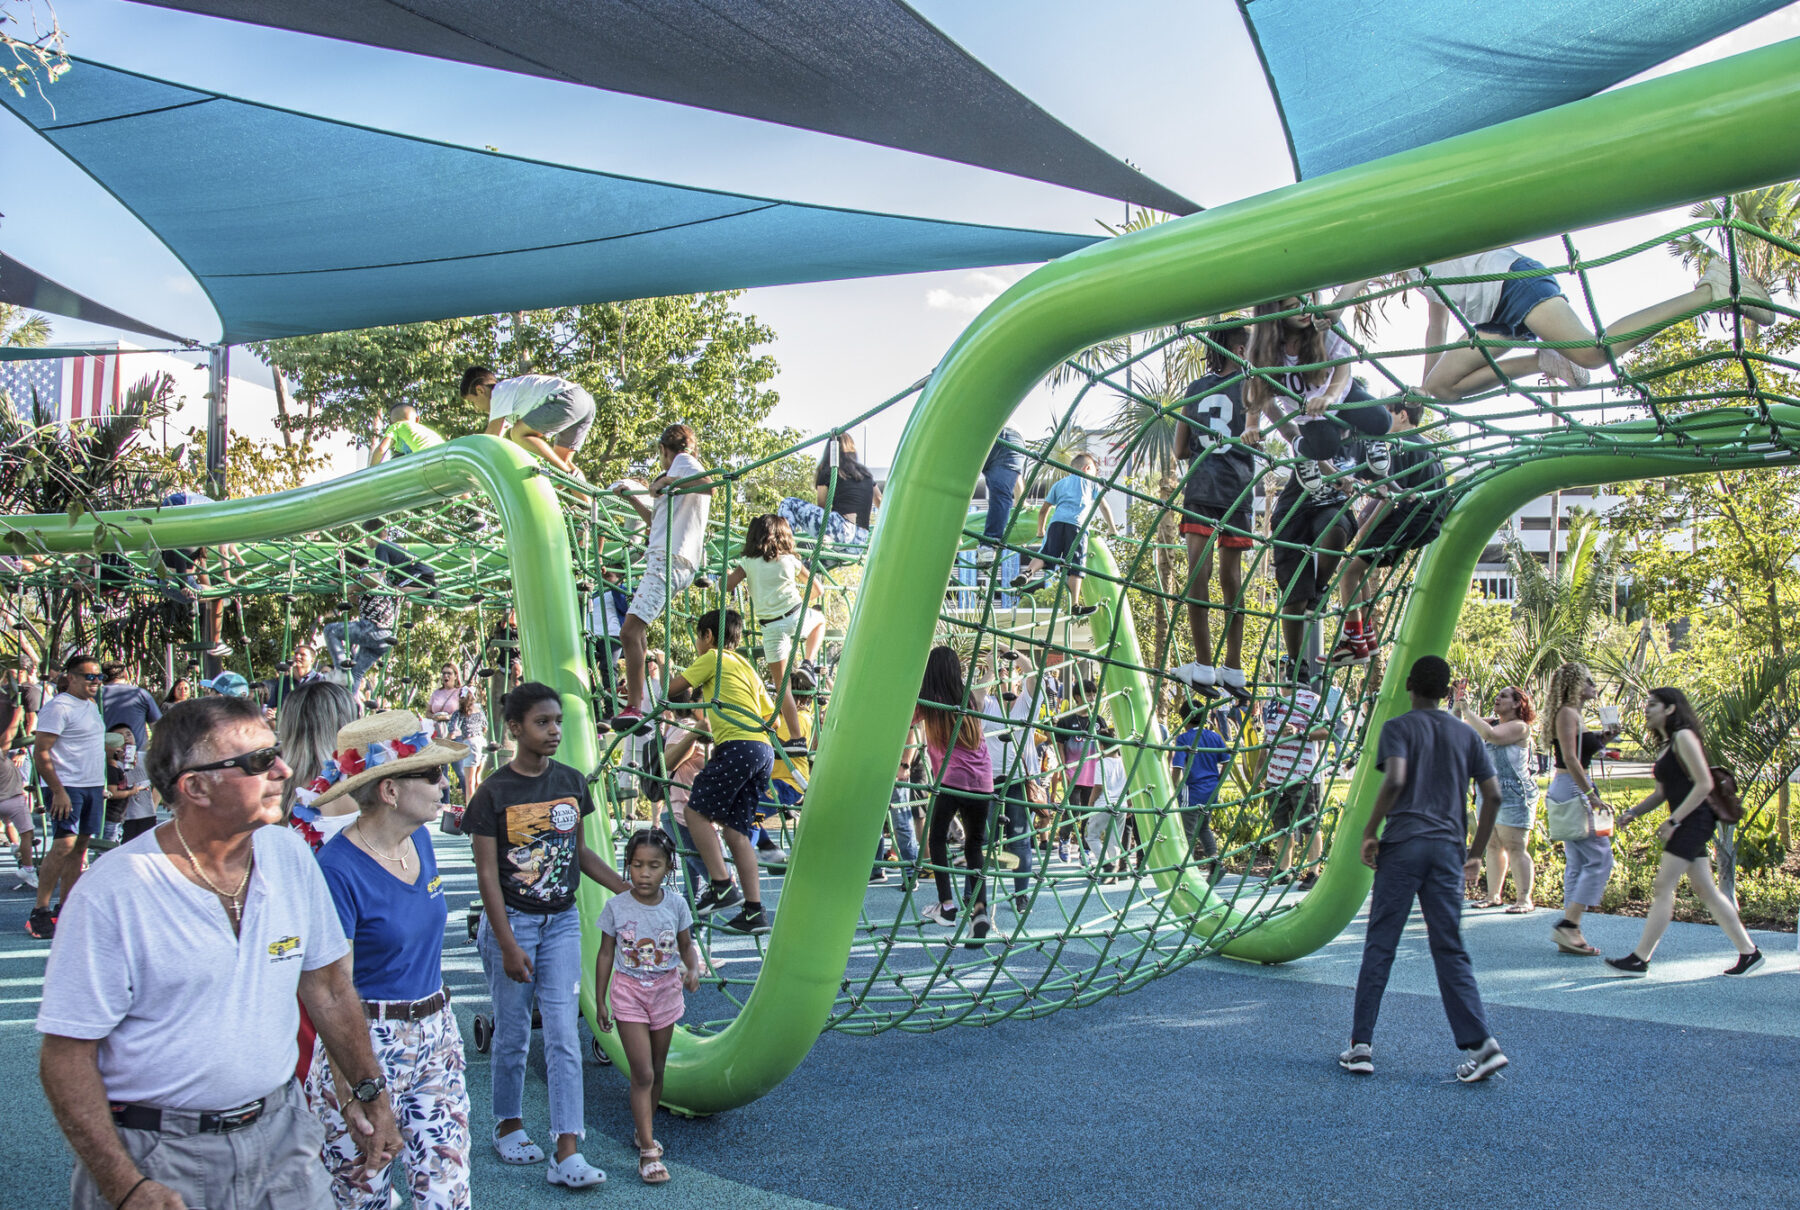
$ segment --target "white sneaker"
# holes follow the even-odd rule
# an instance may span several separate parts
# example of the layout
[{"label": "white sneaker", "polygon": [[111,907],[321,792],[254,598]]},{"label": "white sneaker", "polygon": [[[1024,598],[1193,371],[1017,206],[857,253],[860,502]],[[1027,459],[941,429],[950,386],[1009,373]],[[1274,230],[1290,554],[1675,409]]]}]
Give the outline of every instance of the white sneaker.
[{"label": "white sneaker", "polygon": [[993,547],[982,545],[977,548],[975,555],[975,563],[977,567],[988,567],[996,562],[998,553]]},{"label": "white sneaker", "polygon": [[1248,698],[1247,679],[1242,669],[1228,667],[1221,667],[1216,670],[1217,684],[1235,697]]},{"label": "white sneaker", "polygon": [[559,1161],[552,1158],[548,1163],[546,1176],[549,1183],[570,1188],[588,1188],[602,1183],[607,1179],[604,1171],[590,1165],[581,1153],[577,1152],[566,1159]]},{"label": "white sneaker", "polygon": [[[1748,300],[1756,300],[1765,303],[1771,301],[1767,286],[1759,280],[1740,271],[1738,279],[1739,288],[1738,305],[1745,318],[1761,326],[1768,326],[1776,322],[1779,316],[1767,306],[1757,306]],[[1730,265],[1722,258],[1716,257],[1711,260],[1702,276],[1700,286],[1711,288],[1715,307],[1729,305],[1732,301],[1730,282]]]},{"label": "white sneaker", "polygon": [[1214,667],[1194,662],[1188,662],[1170,670],[1167,675],[1171,679],[1190,688],[1211,687],[1218,683],[1217,671]]},{"label": "white sneaker", "polygon": [[25,867],[15,871],[15,879],[19,887],[35,891],[39,887],[39,882],[35,867]]},{"label": "white sneaker", "polygon": [[920,914],[924,920],[949,928],[955,928],[955,908],[946,909],[939,903],[934,902],[923,909]]},{"label": "white sneaker", "polygon": [[1573,362],[1560,350],[1549,348],[1540,348],[1537,355],[1538,369],[1546,376],[1577,388],[1584,387],[1591,381],[1591,374],[1588,369]]},{"label": "white sneaker", "polygon": [[1370,1045],[1366,1043],[1356,1043],[1340,1055],[1338,1061],[1343,1069],[1353,1074],[1366,1075],[1372,1074],[1374,1070]]},{"label": "white sneaker", "polygon": [[1463,1083],[1481,1082],[1508,1065],[1509,1061],[1494,1038],[1488,1037],[1479,1048],[1469,1052],[1470,1058],[1458,1066],[1455,1072],[1456,1078]]}]

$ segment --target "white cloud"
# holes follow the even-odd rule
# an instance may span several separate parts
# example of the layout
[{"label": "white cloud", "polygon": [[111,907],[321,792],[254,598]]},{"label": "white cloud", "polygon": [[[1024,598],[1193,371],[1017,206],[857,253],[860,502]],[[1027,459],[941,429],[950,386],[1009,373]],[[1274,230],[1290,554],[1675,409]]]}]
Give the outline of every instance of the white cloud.
[{"label": "white cloud", "polygon": [[936,287],[926,291],[925,300],[927,307],[972,316],[980,312],[995,299],[1015,280],[991,271],[974,271],[966,273],[956,289]]}]

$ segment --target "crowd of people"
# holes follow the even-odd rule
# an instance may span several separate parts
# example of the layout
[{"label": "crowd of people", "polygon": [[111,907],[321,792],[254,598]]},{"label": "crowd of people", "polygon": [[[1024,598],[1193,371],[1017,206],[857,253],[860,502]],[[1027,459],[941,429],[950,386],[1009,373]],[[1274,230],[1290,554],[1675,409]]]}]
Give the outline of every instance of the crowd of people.
[{"label": "crowd of people", "polygon": [[[73,1206],[388,1205],[396,1160],[418,1206],[467,1207],[472,1130],[463,1045],[441,969],[446,903],[430,834],[456,778],[482,902],[477,942],[493,1007],[492,1147],[505,1164],[543,1165],[550,1184],[587,1189],[606,1179],[587,1159],[577,990],[584,974],[576,891],[584,877],[612,894],[599,918],[597,1028],[617,1031],[628,1060],[638,1176],[653,1185],[670,1179],[652,1128],[671,1036],[701,973],[695,928],[758,935],[773,926],[762,883],[776,845],[768,824],[804,799],[813,731],[829,706],[818,590],[796,553],[796,537],[864,546],[881,492],[848,436],[835,437],[816,469],[818,494],[753,518],[722,591],[744,590],[744,613],[722,601],[693,620],[692,659],[665,677],[648,637],[677,593],[704,583],[711,481],[689,426],[662,432],[657,478],[612,485],[646,527],[641,576],[601,586],[588,611],[603,685],[664,825],[634,830],[619,854],[591,849],[582,820],[596,810],[586,773],[557,760],[565,721],[558,691],[514,676],[492,738],[482,695],[448,664],[418,711],[378,709],[364,682],[395,643],[394,586],[425,583],[423,570],[378,536],[356,615],[326,626],[327,667],[307,645],[261,686],[231,671],[155,697],[122,666],[69,655],[50,693],[25,652],[4,690],[15,759],[0,760],[0,823],[18,852],[18,881],[37,894],[27,930],[52,942],[39,1020],[44,1088],[77,1158]],[[1156,736],[1113,736],[1102,686],[1060,651],[931,649],[869,883],[931,877],[922,919],[981,946],[995,926],[990,883],[1028,914],[1036,864],[1082,857],[1100,880],[1129,877],[1151,839],[1123,750],[1147,739],[1164,751],[1185,849],[1218,876],[1214,813],[1235,763],[1279,839],[1270,877],[1310,887],[1322,854],[1327,778],[1363,739],[1384,776],[1360,848],[1376,878],[1345,1070],[1371,1073],[1374,1026],[1399,935],[1415,899],[1421,904],[1465,1082],[1484,1080],[1509,1062],[1488,1027],[1459,927],[1465,884],[1487,866],[1487,906],[1535,910],[1531,836],[1539,798],[1528,755],[1535,735],[1553,756],[1546,814],[1568,861],[1557,948],[1594,957],[1580,923],[1603,900],[1615,826],[1666,805],[1655,899],[1635,950],[1605,963],[1620,974],[1645,974],[1685,877],[1737,949],[1736,976],[1763,960],[1711,873],[1707,847],[1725,805],[1694,708],[1677,688],[1653,690],[1644,708],[1657,788],[1614,821],[1587,770],[1618,728],[1584,729],[1594,681],[1578,663],[1557,670],[1542,715],[1524,687],[1508,686],[1478,715],[1437,656],[1407,670],[1413,710],[1360,737],[1340,692],[1306,664],[1306,634],[1341,592],[1334,666],[1370,661],[1377,573],[1435,538],[1448,505],[1446,469],[1420,430],[1421,399],[1374,400],[1350,372],[1356,353],[1332,324],[1367,283],[1352,283],[1316,316],[1305,297],[1266,303],[1250,323],[1209,333],[1207,374],[1187,388],[1178,435],[1193,660],[1168,672],[1185,693]],[[477,367],[463,374],[461,396],[489,407],[489,427],[572,475],[595,403],[574,383]],[[1479,291],[1453,283],[1437,293],[1482,331],[1561,342],[1502,373],[1539,369],[1575,383],[1593,356],[1549,278],[1516,278]],[[1110,516],[1093,458],[1079,454],[1038,511],[1040,547],[1009,588],[1035,593],[1059,570],[1080,618],[1086,532]],[[1271,542],[1286,657],[1273,681],[1244,666],[1244,552]],[[1023,469],[1017,433],[1004,433],[982,467],[990,504],[975,563],[996,566]],[[1261,539],[1250,517],[1263,426],[1282,427],[1300,453]],[[526,1126],[525,1065],[534,1019],[543,1025],[550,1149]],[[1428,366],[1426,391],[1450,399],[1493,384],[1454,349]],[[418,453],[441,440],[405,405],[394,410],[375,461]],[[1216,648],[1208,599],[1215,551],[1228,614]],[[1637,324],[1723,298],[1712,279]],[[1473,271],[1449,261],[1423,271],[1422,282]],[[1481,802],[1471,845],[1465,812],[1471,786]],[[763,667],[740,650],[753,624]],[[51,837],[39,845],[33,789]]]}]

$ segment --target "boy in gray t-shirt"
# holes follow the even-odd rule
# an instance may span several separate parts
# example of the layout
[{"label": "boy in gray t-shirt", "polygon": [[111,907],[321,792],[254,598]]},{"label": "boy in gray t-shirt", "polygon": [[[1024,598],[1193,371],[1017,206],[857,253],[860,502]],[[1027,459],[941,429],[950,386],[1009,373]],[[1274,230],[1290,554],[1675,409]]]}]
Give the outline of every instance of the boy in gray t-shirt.
[{"label": "boy in gray t-shirt", "polygon": [[[1354,1074],[1371,1074],[1373,1031],[1399,939],[1416,897],[1425,921],[1440,992],[1458,1047],[1470,1054],[1454,1073],[1465,1084],[1483,1080],[1509,1063],[1488,1029],[1469,957],[1459,934],[1464,883],[1476,875],[1501,802],[1493,767],[1477,734],[1440,708],[1452,680],[1449,665],[1439,656],[1424,656],[1414,663],[1406,682],[1413,710],[1384,723],[1378,742],[1378,766],[1385,774],[1363,835],[1360,857],[1375,871],[1363,957],[1355,994],[1351,1046],[1340,1057],[1340,1065]],[[1465,796],[1471,779],[1479,783],[1482,805],[1473,844],[1465,847]]]}]

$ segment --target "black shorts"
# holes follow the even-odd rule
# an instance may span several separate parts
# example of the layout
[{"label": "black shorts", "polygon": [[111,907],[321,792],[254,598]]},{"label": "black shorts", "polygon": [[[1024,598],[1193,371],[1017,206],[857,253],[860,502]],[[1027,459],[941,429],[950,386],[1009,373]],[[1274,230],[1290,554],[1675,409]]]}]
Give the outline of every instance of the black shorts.
[{"label": "black shorts", "polygon": [[1252,507],[1247,496],[1241,500],[1222,504],[1216,500],[1189,498],[1183,500],[1184,514],[1180,523],[1180,533],[1210,535],[1214,529],[1224,528],[1219,544],[1226,549],[1248,549],[1252,544],[1249,536],[1253,531]]},{"label": "black shorts", "polygon": [[1308,839],[1318,828],[1318,798],[1315,783],[1308,781],[1283,787],[1275,792],[1272,802],[1270,821],[1271,831],[1284,831],[1294,826],[1298,818],[1299,824],[1298,835]]},{"label": "black shorts", "polygon": [[1368,533],[1358,551],[1373,566],[1391,566],[1409,551],[1421,548],[1436,538],[1441,531],[1440,510],[1436,504],[1409,506],[1404,500],[1385,515]]},{"label": "black shorts", "polygon": [[1329,577],[1319,577],[1316,554],[1341,555],[1354,522],[1345,503],[1313,504],[1301,489],[1291,493],[1284,489],[1276,505],[1272,564],[1282,594],[1280,612],[1290,614],[1309,611],[1329,594]]},{"label": "black shorts", "polygon": [[1085,572],[1086,534],[1079,526],[1064,522],[1050,522],[1039,555],[1046,565],[1053,565],[1058,562],[1064,563],[1071,574],[1080,575]]}]

